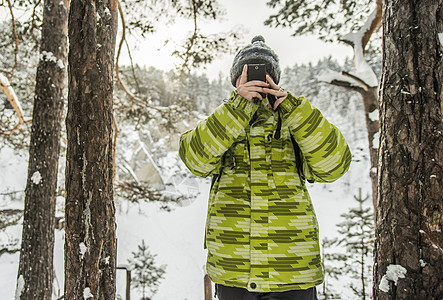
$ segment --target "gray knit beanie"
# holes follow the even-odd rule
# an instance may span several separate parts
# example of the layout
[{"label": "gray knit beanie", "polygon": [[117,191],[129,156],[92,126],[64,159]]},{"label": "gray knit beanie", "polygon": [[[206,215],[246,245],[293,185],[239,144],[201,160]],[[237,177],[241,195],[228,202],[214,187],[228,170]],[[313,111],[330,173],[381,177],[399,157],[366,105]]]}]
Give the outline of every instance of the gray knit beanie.
[{"label": "gray knit beanie", "polygon": [[266,66],[266,70],[273,79],[276,84],[279,83],[281,71],[279,65],[279,61],[278,57],[274,51],[270,47],[265,44],[265,40],[262,36],[258,35],[252,39],[251,44],[240,50],[236,55],[234,59],[233,64],[230,71],[231,81],[232,84],[235,88],[237,78],[240,76],[243,70],[243,66],[246,64],[259,63],[264,63]]}]

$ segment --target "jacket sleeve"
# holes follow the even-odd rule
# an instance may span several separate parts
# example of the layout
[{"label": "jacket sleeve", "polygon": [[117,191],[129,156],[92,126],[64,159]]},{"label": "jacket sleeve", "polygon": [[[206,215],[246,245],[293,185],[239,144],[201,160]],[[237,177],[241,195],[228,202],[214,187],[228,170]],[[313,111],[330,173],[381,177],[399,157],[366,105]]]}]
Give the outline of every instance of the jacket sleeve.
[{"label": "jacket sleeve", "polygon": [[240,134],[248,124],[257,109],[257,105],[247,100],[241,96],[235,91],[233,91],[228,102],[221,105],[207,118],[198,123],[196,128],[183,133],[180,138],[179,153],[180,158],[191,172],[197,176],[206,177],[219,170],[223,154],[229,149]]},{"label": "jacket sleeve", "polygon": [[307,179],[314,180],[320,182],[332,182],[339,178],[346,173],[349,168],[352,156],[349,147],[340,131],[323,116],[318,109],[311,105],[309,101],[302,97],[297,98],[289,93],[287,99],[280,104],[282,114],[283,126],[288,126],[294,138],[298,144],[301,150],[304,162],[303,172]]}]

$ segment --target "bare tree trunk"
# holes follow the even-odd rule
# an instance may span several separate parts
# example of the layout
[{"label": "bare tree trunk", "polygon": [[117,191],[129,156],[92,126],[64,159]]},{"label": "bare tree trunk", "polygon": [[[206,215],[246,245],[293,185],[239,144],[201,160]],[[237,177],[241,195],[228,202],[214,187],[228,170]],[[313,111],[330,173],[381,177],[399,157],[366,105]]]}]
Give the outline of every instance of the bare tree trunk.
[{"label": "bare tree trunk", "polygon": [[400,1],[384,0],[383,73],[380,108],[381,133],[379,158],[378,193],[376,216],[376,242],[373,295],[375,299],[443,299],[443,237],[442,233],[443,187],[443,131],[442,116],[443,94],[443,40],[437,36],[443,32],[443,0]]},{"label": "bare tree trunk", "polygon": [[115,270],[116,250],[115,227],[115,211],[113,199],[113,160],[112,127],[114,55],[117,26],[117,0],[99,1],[92,2],[72,0],[69,21],[69,37],[70,41],[69,62],[69,83],[68,112],[66,124],[68,141],[66,179],[67,200],[66,205],[65,276],[65,299],[115,299]]},{"label": "bare tree trunk", "polygon": [[53,273],[53,257],[55,222],[55,208],[61,128],[64,102],[64,93],[66,85],[67,37],[67,28],[69,1],[65,0],[61,1],[45,0],[44,6],[40,52],[40,59],[37,70],[32,129],[29,154],[28,174],[25,198],[24,218],[18,275],[18,281],[16,294],[18,299],[51,299],[54,274]]},{"label": "bare tree trunk", "polygon": [[[377,197],[377,179],[378,159],[378,155],[379,127],[379,114],[378,91],[377,87],[371,87],[367,91],[361,90],[361,93],[364,107],[365,115],[366,126],[368,135],[368,140],[370,159],[371,167],[370,174],[372,189],[372,201],[374,209],[375,210],[376,201]],[[372,116],[375,112],[376,116]]]}]

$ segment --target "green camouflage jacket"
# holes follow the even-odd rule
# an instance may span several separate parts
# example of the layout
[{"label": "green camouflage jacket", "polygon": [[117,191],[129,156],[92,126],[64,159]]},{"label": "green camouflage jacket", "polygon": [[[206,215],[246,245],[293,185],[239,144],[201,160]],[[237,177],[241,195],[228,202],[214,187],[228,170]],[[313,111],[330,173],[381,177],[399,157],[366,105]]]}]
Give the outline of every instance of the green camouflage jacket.
[{"label": "green camouflage jacket", "polygon": [[281,120],[280,139],[275,136],[279,115],[266,106],[267,100],[260,101],[256,104],[248,101],[233,91],[228,102],[220,106],[207,118],[199,123],[195,129],[185,132],[180,139],[179,156],[193,174],[204,177],[213,175],[213,182],[209,199],[205,244],[208,250],[207,271],[212,281],[224,285],[244,288],[254,292],[271,292],[310,288],[323,282],[323,276],[319,245],[318,224],[312,203],[305,185],[305,180],[300,178],[296,163],[294,147],[291,141],[291,134],[302,151],[303,174],[306,178],[320,182],[332,182],[344,174],[350,166],[351,154],[348,146],[340,131],[326,120],[319,111],[304,97],[297,98],[289,94],[278,108]]}]

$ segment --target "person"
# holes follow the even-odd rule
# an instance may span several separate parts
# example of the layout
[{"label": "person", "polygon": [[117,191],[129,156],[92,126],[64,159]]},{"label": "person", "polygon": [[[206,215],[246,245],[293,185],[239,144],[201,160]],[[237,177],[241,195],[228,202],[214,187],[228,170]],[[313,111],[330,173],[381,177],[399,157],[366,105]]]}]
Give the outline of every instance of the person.
[{"label": "person", "polygon": [[[322,283],[323,277],[319,243],[318,222],[304,181],[331,182],[342,176],[349,168],[352,155],[341,132],[333,125],[304,97],[296,97],[278,85],[281,74],[278,57],[261,36],[255,36],[251,43],[237,53],[230,71],[231,81],[235,88],[227,102],[219,106],[213,113],[194,128],[182,134],[180,138],[179,156],[191,172],[200,177],[213,176],[209,199],[205,241],[208,251],[206,268],[209,276],[216,285],[216,294],[220,300],[285,299],[316,299],[315,286]],[[266,65],[266,81],[247,81],[248,64],[261,63]],[[273,108],[269,103],[271,96],[275,101]]]}]

